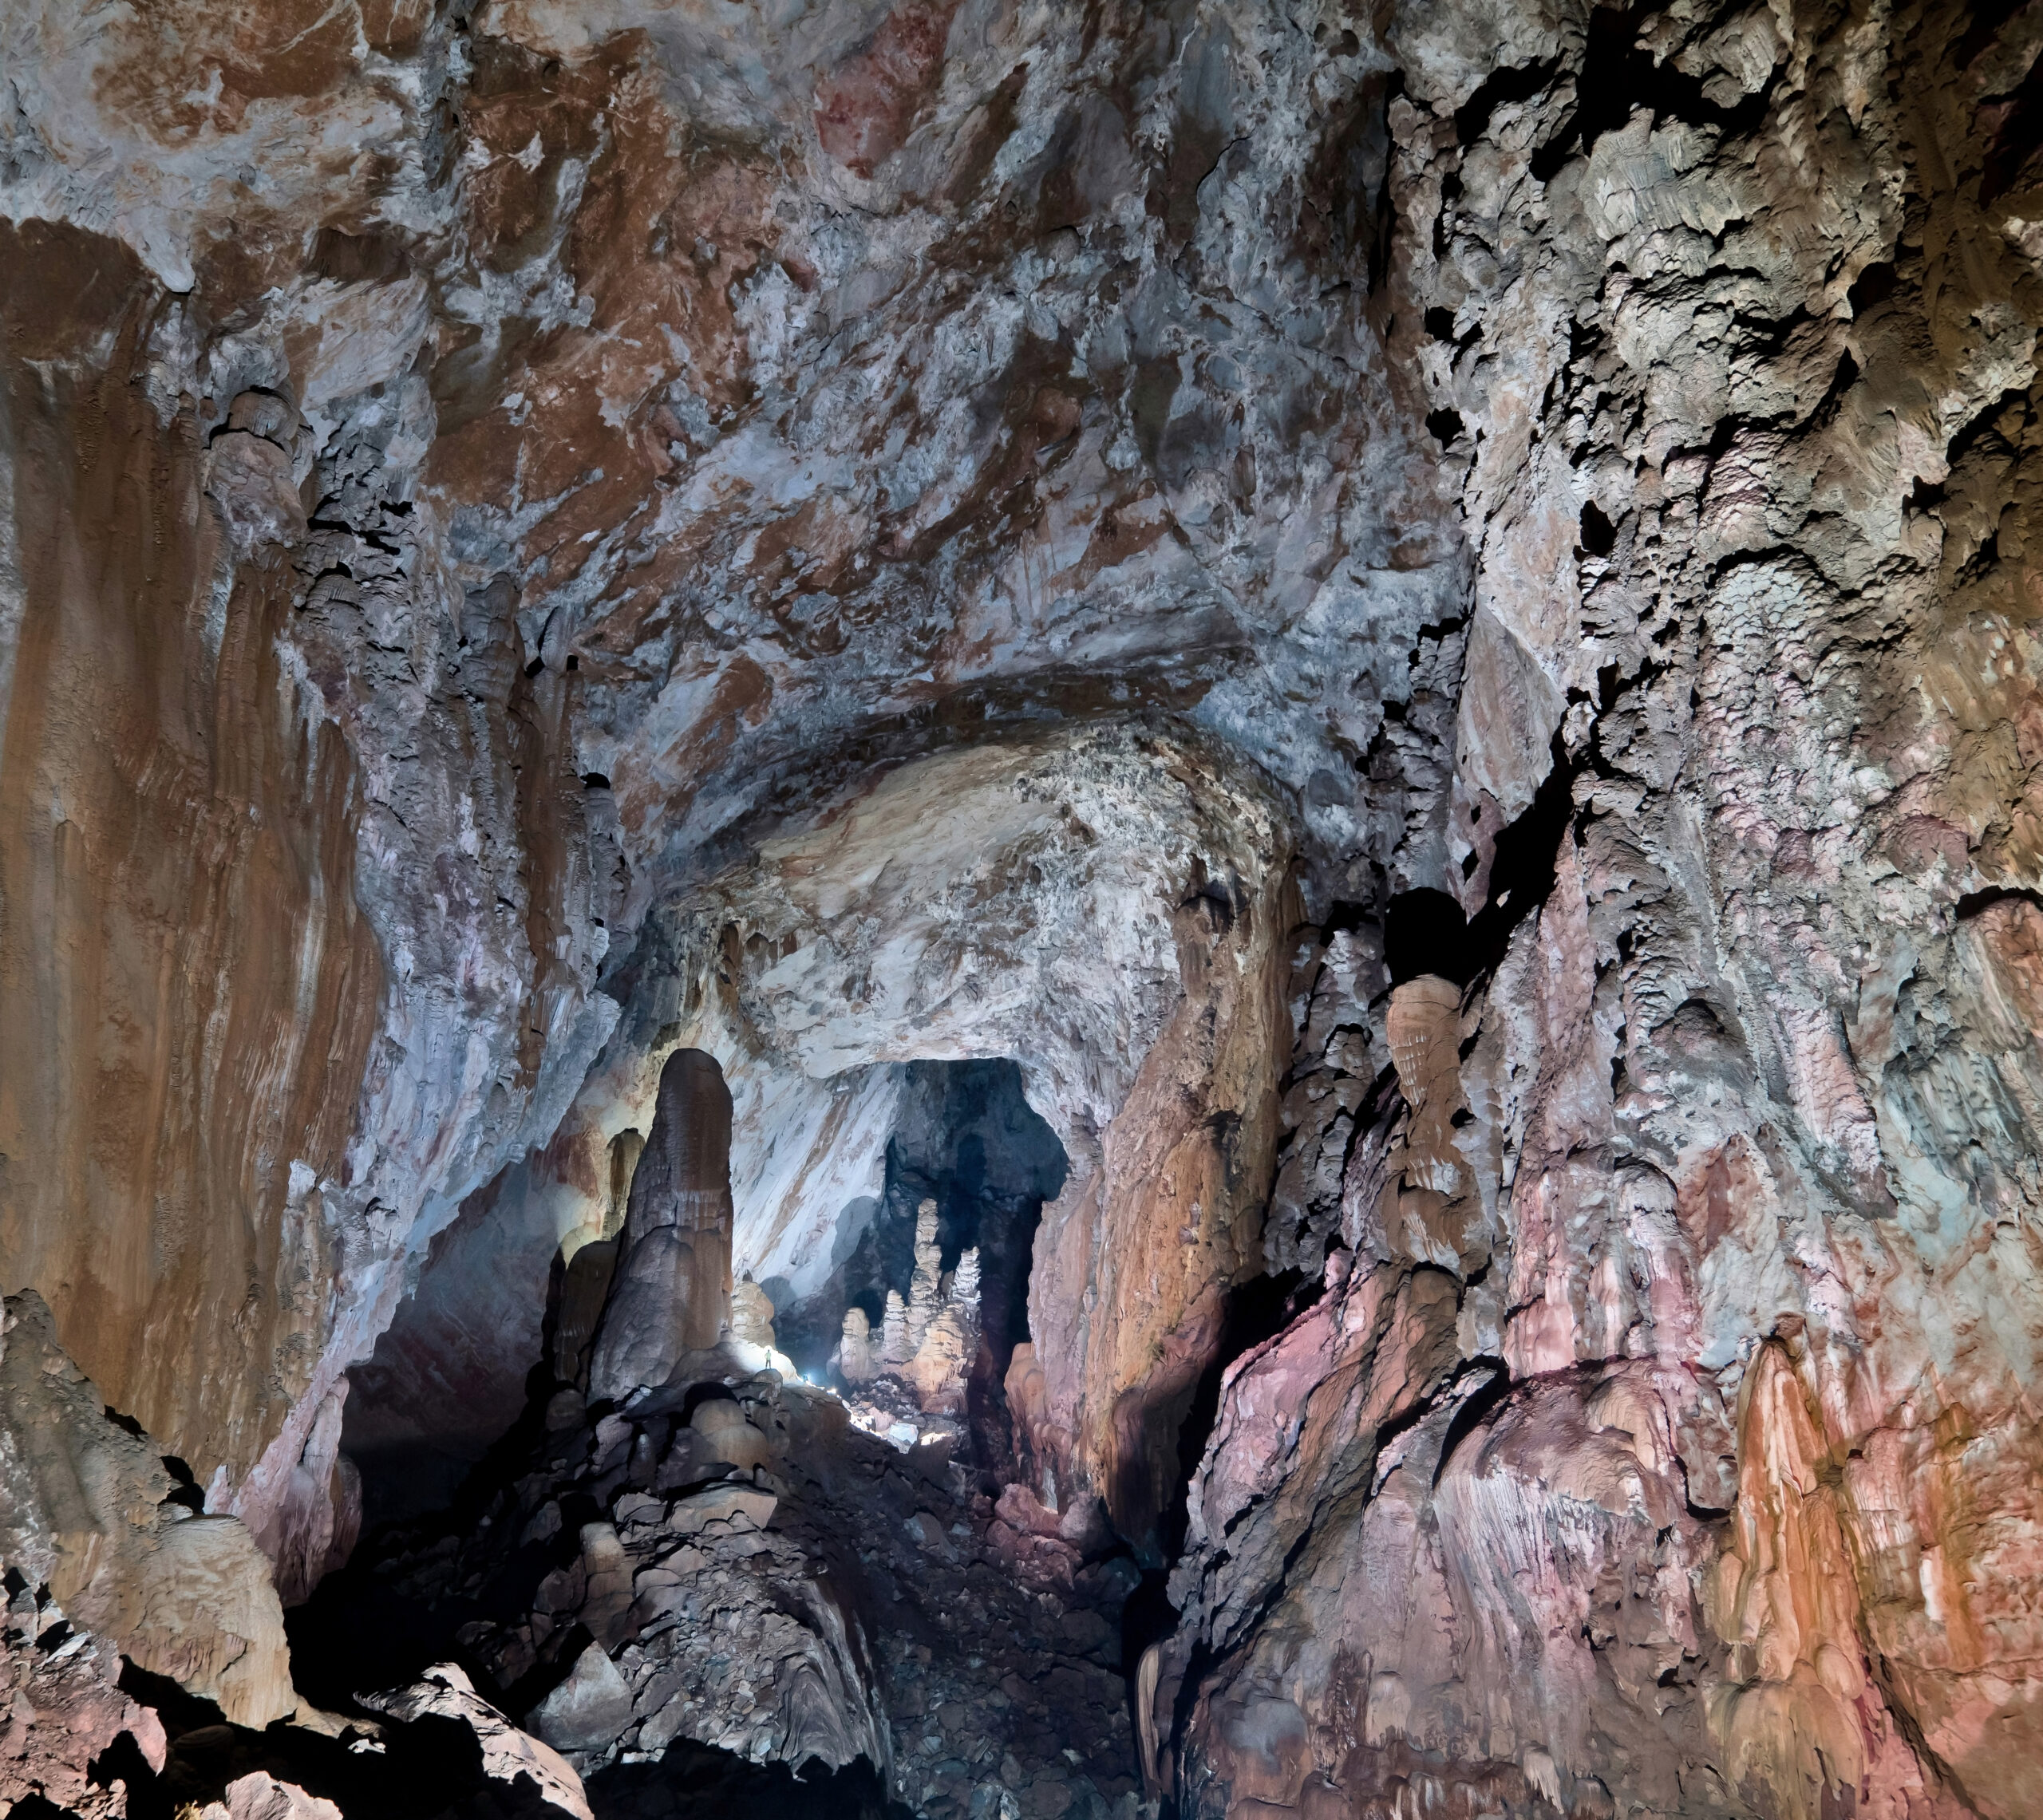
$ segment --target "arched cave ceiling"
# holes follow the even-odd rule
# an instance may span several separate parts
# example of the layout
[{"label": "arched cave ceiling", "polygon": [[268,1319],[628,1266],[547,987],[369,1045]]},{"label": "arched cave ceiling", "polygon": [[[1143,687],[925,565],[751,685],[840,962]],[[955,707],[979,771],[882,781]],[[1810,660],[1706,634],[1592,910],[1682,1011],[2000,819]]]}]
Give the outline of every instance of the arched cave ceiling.
[{"label": "arched cave ceiling", "polygon": [[[2041,12],[2009,4],[1118,3],[270,0],[241,7],[0,7],[0,1265],[15,1332],[67,1353],[303,1591],[348,1542],[342,1400],[463,1204],[549,1250],[610,1197],[607,1153],[680,1044],[716,1054],[744,1121],[821,1129],[820,1080],[922,1060],[1012,1056],[1074,1166],[1037,1238],[1033,1360],[1008,1382],[1031,1483],[1084,1486],[1168,1588],[1176,1623],[1140,1672],[1134,1735],[1185,1814],[1363,1812],[1431,1779],[1463,1810],[2015,1817],[2043,1775],[2037,1130],[2043,1095],[2033,510]],[[93,1402],[53,1365],[9,1419],[69,1435]],[[156,1480],[99,1435],[69,1442],[93,1486]],[[851,1187],[867,1151],[792,1145]],[[1051,1511],[1027,1558],[1086,1545]]]}]

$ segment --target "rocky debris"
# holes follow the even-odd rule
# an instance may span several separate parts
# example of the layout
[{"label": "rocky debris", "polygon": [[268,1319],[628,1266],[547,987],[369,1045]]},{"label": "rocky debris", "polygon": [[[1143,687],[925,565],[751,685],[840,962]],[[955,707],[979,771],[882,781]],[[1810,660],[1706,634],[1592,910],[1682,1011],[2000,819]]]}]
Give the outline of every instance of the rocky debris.
[{"label": "rocky debris", "polygon": [[136,1764],[149,1772],[161,1771],[168,1747],[163,1726],[153,1710],[132,1700],[118,1685],[121,1661],[111,1641],[72,1626],[45,1592],[38,1595],[10,1566],[6,1577],[7,1601],[0,1628],[0,1798],[15,1802],[32,1794],[84,1820],[126,1815],[133,1772],[119,1766],[124,1739]]},{"label": "rocky debris", "polygon": [[579,1654],[567,1676],[528,1714],[528,1721],[539,1736],[561,1750],[585,1753],[604,1751],[620,1737],[634,1720],[632,1690],[602,1647],[593,1641]]},{"label": "rocky debris", "polygon": [[[346,1598],[346,1582],[367,1573],[431,1611],[505,1701],[527,1701],[528,1726],[559,1749],[591,1789],[632,1788],[631,1802],[652,1802],[656,1766],[706,1745],[755,1765],[840,1771],[863,1761],[909,1811],[939,1819],[990,1813],[1135,1816],[1142,1809],[1120,1678],[1120,1609],[1136,1578],[1097,1514],[1059,1542],[1061,1570],[1030,1586],[1011,1572],[993,1507],[947,1460],[949,1441],[900,1451],[860,1432],[833,1396],[767,1373],[674,1388],[588,1428],[555,1431],[486,1505],[487,1521],[429,1543],[393,1534],[322,1597]],[[749,1455],[738,1430],[765,1445],[760,1458],[709,1463],[697,1443],[713,1434],[719,1454]],[[686,1452],[687,1482],[678,1483],[674,1460]]]},{"label": "rocky debris", "polygon": [[0,1305],[0,1567],[50,1601],[39,1629],[61,1624],[81,1639],[99,1639],[149,1673],[166,1677],[196,1696],[215,1702],[232,1723],[259,1727],[288,1715],[297,1707],[281,1609],[268,1564],[238,1519],[203,1514],[196,1488],[176,1478],[143,1434],[115,1420],[98,1392],[57,1343],[49,1310],[34,1291],[23,1291]]},{"label": "rocky debris", "polygon": [[591,1356],[589,1388],[595,1396],[617,1399],[664,1385],[685,1353],[713,1348],[729,1328],[732,1293],[729,1161],[731,1098],[716,1061],[699,1050],[674,1050],[662,1069],[656,1106],[646,1146],[634,1171],[619,1252]]},{"label": "rocky debris", "polygon": [[359,1696],[359,1704],[405,1726],[430,1719],[453,1720],[472,1734],[480,1750],[482,1775],[503,1795],[531,1794],[542,1803],[537,1820],[547,1810],[578,1820],[592,1820],[588,1802],[574,1770],[547,1743],[510,1725],[500,1711],[478,1696],[467,1674],[456,1664],[437,1664],[409,1688]]},{"label": "rocky debris", "polygon": [[303,1790],[276,1779],[266,1772],[256,1771],[229,1784],[221,1801],[209,1802],[198,1810],[198,1820],[343,1820],[341,1809],[330,1801],[308,1795]]}]

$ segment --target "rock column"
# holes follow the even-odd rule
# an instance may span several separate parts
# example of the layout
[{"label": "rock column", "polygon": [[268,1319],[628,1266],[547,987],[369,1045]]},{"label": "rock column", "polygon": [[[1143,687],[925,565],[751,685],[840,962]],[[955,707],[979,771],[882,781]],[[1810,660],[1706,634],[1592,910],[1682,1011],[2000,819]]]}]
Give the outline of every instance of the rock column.
[{"label": "rock column", "polygon": [[906,1331],[908,1349],[911,1354],[919,1348],[940,1305],[941,1250],[937,1239],[939,1209],[935,1199],[923,1199],[919,1206],[914,1255],[915,1263],[907,1301]]},{"label": "rock column", "polygon": [[621,1400],[638,1388],[664,1385],[686,1352],[714,1347],[729,1325],[732,1295],[733,1200],[729,1178],[733,1102],[717,1063],[703,1051],[682,1048],[670,1056],[662,1073],[652,1127],[632,1178],[616,1274],[596,1342],[589,1382],[592,1396]]}]

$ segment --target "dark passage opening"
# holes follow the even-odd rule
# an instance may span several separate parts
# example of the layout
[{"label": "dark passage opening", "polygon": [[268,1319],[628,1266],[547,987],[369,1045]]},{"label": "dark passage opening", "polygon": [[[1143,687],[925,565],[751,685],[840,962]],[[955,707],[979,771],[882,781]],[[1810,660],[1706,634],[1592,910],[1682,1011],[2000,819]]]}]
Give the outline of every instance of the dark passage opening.
[{"label": "dark passage opening", "polygon": [[1028,1104],[1018,1063],[1004,1060],[907,1064],[900,1111],[887,1147],[884,1189],[874,1213],[850,1253],[820,1291],[776,1314],[778,1343],[803,1372],[821,1376],[839,1340],[844,1311],[857,1304],[878,1332],[889,1288],[906,1293],[913,1271],[917,1209],[925,1198],[935,1200],[943,1270],[954,1270],[965,1250],[979,1252],[981,1335],[968,1385],[968,1416],[978,1459],[990,1466],[1005,1458],[1011,1443],[1002,1383],[1015,1346],[1029,1338],[1026,1297],[1033,1243],[1043,1206],[1062,1190],[1069,1164],[1055,1132]]}]

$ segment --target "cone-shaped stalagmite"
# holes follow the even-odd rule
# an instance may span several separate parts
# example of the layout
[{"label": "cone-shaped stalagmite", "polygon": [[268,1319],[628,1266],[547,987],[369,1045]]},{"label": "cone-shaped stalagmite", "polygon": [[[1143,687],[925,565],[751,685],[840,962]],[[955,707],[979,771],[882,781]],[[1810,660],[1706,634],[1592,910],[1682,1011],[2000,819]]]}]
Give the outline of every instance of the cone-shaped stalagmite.
[{"label": "cone-shaped stalagmite", "polygon": [[729,1179],[732,1100],[717,1063],[704,1052],[682,1048],[670,1056],[662,1073],[650,1131],[633,1176],[614,1280],[595,1344],[589,1381],[591,1396],[621,1400],[639,1387],[664,1384],[685,1352],[713,1347],[728,1325],[731,1305],[733,1202]]},{"label": "cone-shaped stalagmite", "polygon": [[919,1206],[915,1250],[915,1265],[907,1298],[906,1332],[909,1353],[918,1350],[940,1306],[941,1250],[937,1241],[938,1206],[934,1199],[924,1199]]},{"label": "cone-shaped stalagmite", "polygon": [[878,1374],[878,1363],[874,1356],[868,1318],[863,1309],[855,1305],[847,1310],[844,1318],[839,1358],[839,1372],[847,1384],[866,1384]]},{"label": "cone-shaped stalagmite", "polygon": [[914,1348],[910,1340],[907,1306],[898,1290],[890,1289],[887,1292],[883,1323],[881,1356],[885,1364],[894,1365],[903,1364],[913,1354]]},{"label": "cone-shaped stalagmite", "polygon": [[738,1282],[732,1291],[729,1328],[733,1339],[770,1350],[776,1345],[776,1339],[773,1324],[774,1309],[771,1300],[749,1275]]}]

